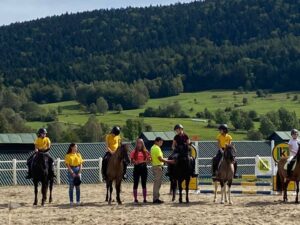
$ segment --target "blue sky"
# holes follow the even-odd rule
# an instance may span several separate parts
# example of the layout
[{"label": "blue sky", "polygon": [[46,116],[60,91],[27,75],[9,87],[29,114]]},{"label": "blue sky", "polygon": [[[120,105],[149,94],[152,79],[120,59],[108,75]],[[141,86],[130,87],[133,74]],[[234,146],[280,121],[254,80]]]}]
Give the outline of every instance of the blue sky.
[{"label": "blue sky", "polygon": [[190,2],[193,0],[0,0],[0,25],[6,25],[15,22],[21,22],[53,15],[59,15],[66,12],[75,12],[86,11],[103,8],[117,8],[129,6],[134,6],[141,7],[139,6],[160,5],[166,5],[179,2]]}]

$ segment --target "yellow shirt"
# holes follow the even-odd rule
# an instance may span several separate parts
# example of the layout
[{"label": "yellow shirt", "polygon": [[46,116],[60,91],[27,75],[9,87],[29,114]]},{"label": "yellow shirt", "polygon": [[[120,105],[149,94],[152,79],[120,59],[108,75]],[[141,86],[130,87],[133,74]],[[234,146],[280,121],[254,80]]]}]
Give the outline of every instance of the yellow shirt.
[{"label": "yellow shirt", "polygon": [[116,136],[112,134],[108,134],[106,137],[106,143],[109,148],[113,151],[116,151],[120,145],[121,143],[121,137],[118,135]]},{"label": "yellow shirt", "polygon": [[68,153],[70,154],[66,154],[65,159],[65,163],[70,166],[74,167],[79,166],[83,163],[83,161],[82,157],[80,153]]},{"label": "yellow shirt", "polygon": [[152,166],[161,166],[163,165],[163,161],[162,163],[158,158],[159,156],[163,158],[163,154],[161,149],[158,145],[154,144],[151,149],[150,154],[151,152]]},{"label": "yellow shirt", "polygon": [[38,137],[35,141],[34,143],[37,149],[41,151],[43,151],[47,150],[50,146],[51,142],[49,138],[47,137],[43,137],[45,138]]},{"label": "yellow shirt", "polygon": [[225,148],[226,146],[227,145],[231,143],[232,139],[231,135],[227,134],[225,135],[219,134],[217,137],[218,142],[219,140],[220,146],[221,148]]}]

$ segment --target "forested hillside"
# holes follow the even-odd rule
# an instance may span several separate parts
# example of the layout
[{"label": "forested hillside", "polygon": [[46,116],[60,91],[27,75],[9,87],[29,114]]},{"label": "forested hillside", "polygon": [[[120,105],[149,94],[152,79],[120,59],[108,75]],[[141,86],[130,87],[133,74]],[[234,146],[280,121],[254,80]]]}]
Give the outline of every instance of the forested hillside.
[{"label": "forested hillside", "polygon": [[195,91],[214,88],[236,88],[240,86],[250,89],[299,90],[300,82],[299,76],[300,66],[300,2],[293,0],[208,0],[203,2],[196,2],[188,4],[178,4],[171,6],[104,10],[51,17],[30,22],[10,25],[0,28],[0,70],[6,85],[27,85],[42,80],[53,81],[64,84],[71,81],[91,82],[97,80],[111,80],[131,83],[139,79],[153,79],[158,77],[169,79],[180,75],[183,81],[185,91]]}]

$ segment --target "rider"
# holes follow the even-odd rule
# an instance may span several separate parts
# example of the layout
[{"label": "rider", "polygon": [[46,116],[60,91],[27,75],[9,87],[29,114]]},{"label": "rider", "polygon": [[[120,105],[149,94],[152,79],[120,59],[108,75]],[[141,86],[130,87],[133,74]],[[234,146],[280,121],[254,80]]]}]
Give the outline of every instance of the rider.
[{"label": "rider", "polygon": [[38,152],[42,152],[46,154],[48,154],[49,160],[49,175],[53,177],[54,177],[54,160],[48,153],[50,149],[51,143],[50,139],[47,136],[47,130],[44,128],[40,128],[38,131],[37,136],[38,136],[34,143],[35,147],[35,151],[34,152],[27,160],[28,172],[28,176],[27,174],[26,179],[31,179],[32,177],[32,165],[34,161],[35,157]]},{"label": "rider", "polygon": [[[106,150],[107,150],[103,158],[102,169],[102,175],[104,180],[106,180],[107,176],[107,170],[108,162],[112,154],[114,154],[117,149],[121,146],[121,139],[120,134],[121,130],[119,126],[114,126],[111,131],[107,136],[106,134]],[[123,179],[127,179],[126,172],[128,163],[125,160],[124,163],[124,170]]]},{"label": "rider", "polygon": [[[231,144],[232,140],[231,134],[230,136],[228,133],[228,128],[227,124],[221,124],[218,129],[220,133],[219,134],[217,137],[218,145],[218,151],[214,158],[213,157],[212,170],[212,178],[215,178],[216,176],[216,172],[218,168],[220,161],[223,155],[224,150],[226,150],[226,146]],[[238,177],[237,176],[236,174],[237,168],[237,163],[235,159],[234,161],[234,178]]]},{"label": "rider", "polygon": [[290,156],[288,160],[289,164],[288,162],[287,173],[288,177],[290,177],[292,174],[292,169],[294,164],[296,160],[296,156],[298,152],[299,148],[298,130],[297,129],[292,129],[291,131],[291,135],[293,137],[289,140],[288,144],[289,146]]},{"label": "rider", "polygon": [[[190,145],[190,140],[188,136],[184,131],[184,129],[182,125],[181,124],[177,124],[176,126],[175,124],[174,130],[176,133],[176,134],[173,140],[172,146],[173,152],[169,158],[170,159],[176,159],[178,158],[179,150],[181,149],[185,150],[185,152],[188,156]],[[195,160],[193,157],[189,157],[191,161],[191,175],[192,177],[196,177],[199,175],[195,174]],[[169,168],[168,166],[168,171],[166,175],[170,177],[170,173]]]}]

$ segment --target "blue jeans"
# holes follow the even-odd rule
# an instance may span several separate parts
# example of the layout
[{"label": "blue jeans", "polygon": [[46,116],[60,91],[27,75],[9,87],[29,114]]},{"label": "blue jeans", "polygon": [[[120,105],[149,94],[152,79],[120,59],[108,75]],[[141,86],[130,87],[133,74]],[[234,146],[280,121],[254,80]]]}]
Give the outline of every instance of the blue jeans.
[{"label": "blue jeans", "polygon": [[[80,201],[80,186],[75,186],[74,186],[73,181],[73,178],[70,172],[69,171],[67,177],[68,175],[69,185],[69,195],[70,203],[73,203],[73,196],[74,188],[75,187],[76,191],[76,202],[79,203]],[[78,173],[80,169],[79,165],[78,167],[71,167],[72,171],[76,174],[78,174]]]}]

